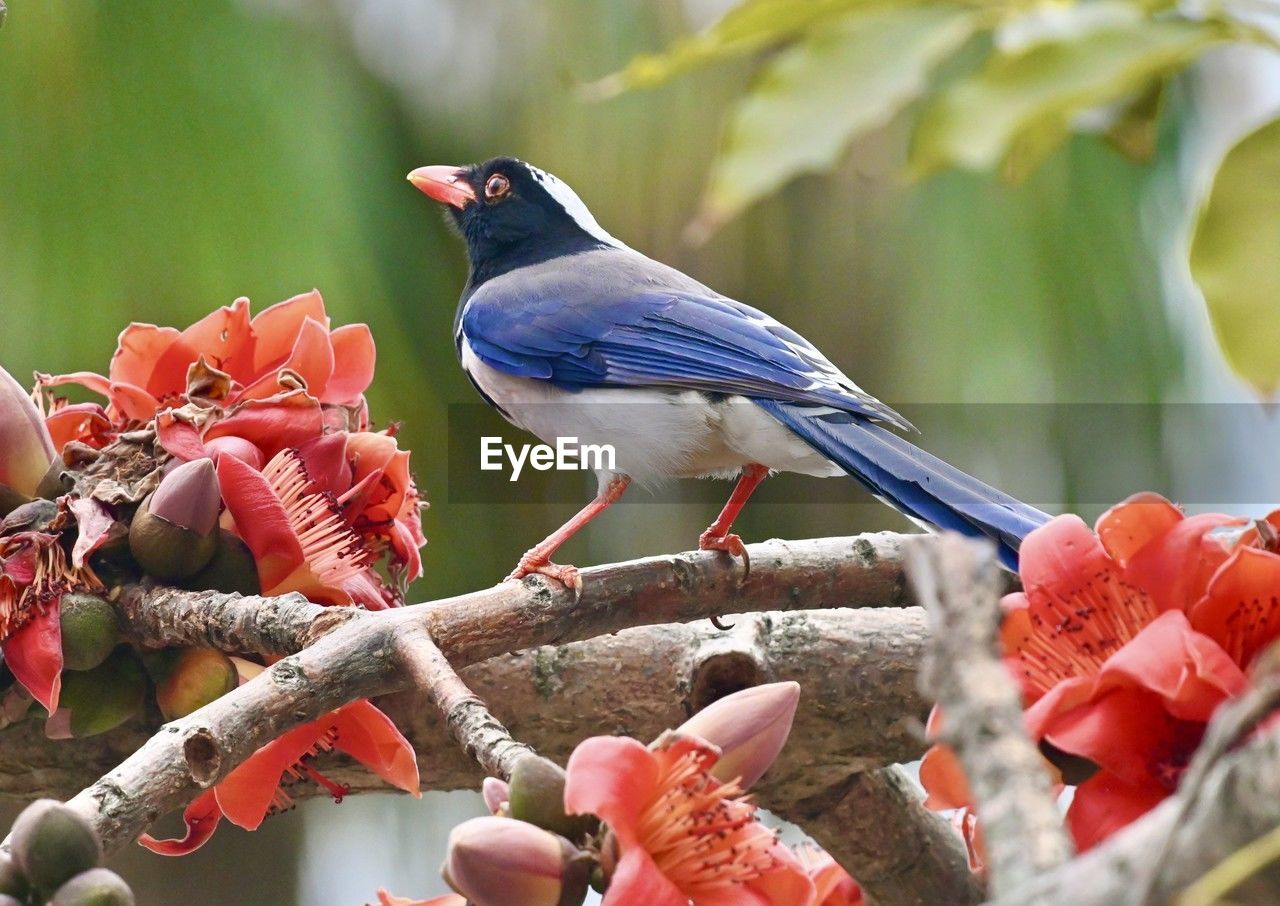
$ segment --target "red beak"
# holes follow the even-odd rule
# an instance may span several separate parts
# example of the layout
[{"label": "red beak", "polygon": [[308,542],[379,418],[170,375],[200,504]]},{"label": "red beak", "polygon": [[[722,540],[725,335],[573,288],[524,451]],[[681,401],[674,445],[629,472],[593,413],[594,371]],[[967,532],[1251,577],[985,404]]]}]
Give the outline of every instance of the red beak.
[{"label": "red beak", "polygon": [[475,192],[465,179],[465,170],[455,166],[436,165],[417,168],[408,174],[407,178],[414,186],[434,200],[461,209],[476,200]]}]

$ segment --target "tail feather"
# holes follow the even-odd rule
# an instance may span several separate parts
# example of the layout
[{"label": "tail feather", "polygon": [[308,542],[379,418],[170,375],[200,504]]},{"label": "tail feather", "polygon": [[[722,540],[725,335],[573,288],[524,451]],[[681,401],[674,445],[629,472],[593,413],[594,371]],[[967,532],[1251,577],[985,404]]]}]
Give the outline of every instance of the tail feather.
[{"label": "tail feather", "polygon": [[838,465],[870,491],[911,518],[939,528],[953,530],[972,536],[985,536],[997,542],[1002,562],[1011,569],[1017,569],[1017,554],[1021,541],[1030,531],[1049,520],[1049,515],[1004,493],[964,473],[890,431],[854,414],[833,409],[771,400],[756,400],[757,404]]}]

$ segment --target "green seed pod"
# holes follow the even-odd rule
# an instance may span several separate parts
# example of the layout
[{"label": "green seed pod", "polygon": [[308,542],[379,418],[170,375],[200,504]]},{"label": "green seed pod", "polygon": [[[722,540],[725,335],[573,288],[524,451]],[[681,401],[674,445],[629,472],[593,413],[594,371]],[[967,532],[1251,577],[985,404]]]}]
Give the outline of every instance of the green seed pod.
[{"label": "green seed pod", "polygon": [[187,715],[236,688],[238,684],[238,675],[234,663],[224,654],[216,650],[203,648],[188,648],[181,652],[169,668],[163,680],[156,684],[156,700],[164,717],[169,721]]},{"label": "green seed pod", "polygon": [[29,894],[30,886],[26,878],[22,873],[9,853],[0,852],[0,894],[23,899]]},{"label": "green seed pod", "polygon": [[192,590],[209,590],[246,595],[261,594],[256,562],[252,553],[243,540],[227,532],[221,532],[216,550],[210,562],[198,572],[179,583],[181,587]]},{"label": "green seed pod", "polygon": [[117,874],[105,868],[95,868],[77,875],[58,888],[50,901],[50,906],[135,906],[135,898],[127,883]]},{"label": "green seed pod", "polygon": [[565,771],[549,759],[539,756],[528,756],[518,761],[512,771],[509,783],[509,802],[510,816],[553,832],[572,841],[579,841],[595,825],[591,816],[571,816],[566,814],[564,806]]},{"label": "green seed pod", "polygon": [[64,666],[68,670],[88,670],[98,666],[111,654],[119,640],[117,618],[114,608],[103,599],[95,595],[72,593],[63,596],[60,608],[60,620]]},{"label": "green seed pod", "polygon": [[70,671],[64,674],[58,710],[46,723],[46,734],[51,738],[85,737],[102,733],[114,728],[141,712],[145,700],[146,678],[142,665],[128,648],[120,647],[95,669],[84,671]]},{"label": "green seed pod", "polygon": [[41,799],[28,806],[15,821],[11,833],[12,856],[17,865],[33,887],[40,891],[54,891],[75,875],[101,865],[103,854],[100,843],[87,821],[69,806],[54,799]]}]

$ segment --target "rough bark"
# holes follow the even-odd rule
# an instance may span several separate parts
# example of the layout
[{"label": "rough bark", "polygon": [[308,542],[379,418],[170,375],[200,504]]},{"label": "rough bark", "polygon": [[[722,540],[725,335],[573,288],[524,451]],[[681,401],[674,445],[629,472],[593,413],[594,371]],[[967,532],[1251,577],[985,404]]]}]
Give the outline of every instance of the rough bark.
[{"label": "rough bark", "polygon": [[961,761],[981,819],[992,889],[1000,895],[1069,860],[1072,850],[1062,824],[1042,756],[1025,732],[1020,691],[999,659],[997,632],[1001,617],[998,590],[998,573],[993,546],[946,533],[933,543],[911,545],[908,571],[930,621],[931,636],[920,678],[922,690],[934,698],[942,711],[942,740],[953,747]]},{"label": "rough bark", "polygon": [[960,905],[981,902],[984,888],[969,869],[966,848],[961,838],[945,819],[923,807],[918,790],[900,768],[893,766],[853,775],[810,798],[777,806],[776,813],[800,825],[856,879],[863,890],[877,906],[936,906],[941,903]]}]

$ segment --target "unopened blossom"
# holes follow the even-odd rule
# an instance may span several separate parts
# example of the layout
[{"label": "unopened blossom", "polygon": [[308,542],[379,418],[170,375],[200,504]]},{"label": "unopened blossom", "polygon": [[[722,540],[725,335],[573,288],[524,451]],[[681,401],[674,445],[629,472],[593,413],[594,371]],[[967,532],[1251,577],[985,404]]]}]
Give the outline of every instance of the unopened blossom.
[{"label": "unopened blossom", "polygon": [[[30,395],[7,371],[0,367],[0,485],[23,497],[32,497],[54,458],[54,446],[41,414]],[[0,506],[5,502],[0,489]]]},{"label": "unopened blossom", "polygon": [[744,789],[752,786],[776,760],[790,733],[800,695],[800,685],[794,682],[780,682],[759,685],[741,690],[716,700],[683,723],[677,732],[701,737],[720,749],[720,756],[712,772],[713,776],[722,781],[736,780]]},{"label": "unopened blossom", "polygon": [[450,834],[442,874],[447,883],[475,906],[505,906],[516,903],[526,906],[558,906],[580,902],[586,891],[589,869],[583,855],[563,838],[526,822],[509,818],[486,816],[468,820],[454,828]]}]

